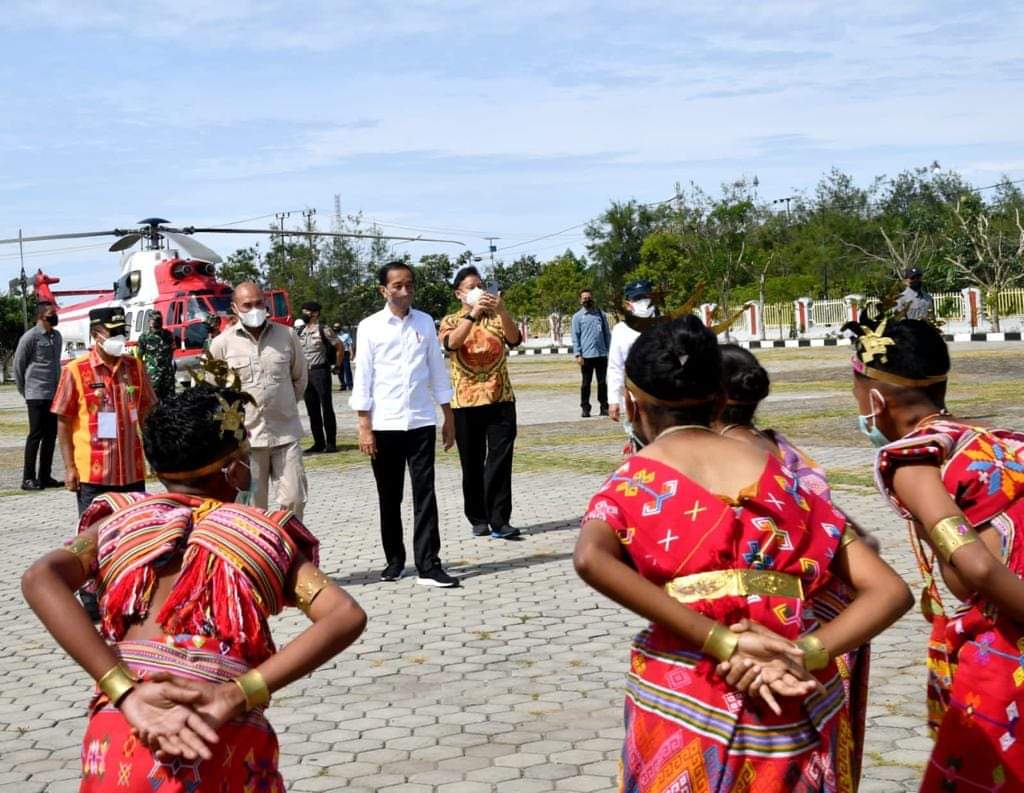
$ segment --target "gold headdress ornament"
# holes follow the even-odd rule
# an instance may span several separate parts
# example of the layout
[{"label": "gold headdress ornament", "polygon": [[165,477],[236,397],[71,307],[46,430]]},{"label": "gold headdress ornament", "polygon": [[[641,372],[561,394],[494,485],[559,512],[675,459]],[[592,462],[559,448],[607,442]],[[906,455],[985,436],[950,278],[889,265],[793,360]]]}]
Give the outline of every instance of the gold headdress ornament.
[{"label": "gold headdress ornament", "polygon": [[220,434],[229,433],[239,442],[239,446],[216,459],[198,468],[185,471],[161,471],[157,473],[161,478],[172,481],[187,481],[196,479],[218,471],[231,461],[245,455],[249,450],[244,421],[246,403],[255,405],[255,401],[251,395],[241,390],[240,379],[237,372],[232,371],[226,362],[212,357],[207,350],[200,358],[198,364],[187,369],[195,387],[213,387],[232,390],[238,392],[239,398],[229,402],[221,393],[215,393],[219,405],[212,418],[220,425]]},{"label": "gold headdress ornament", "polygon": [[642,333],[655,325],[682,317],[692,313],[704,291],[706,285],[700,281],[695,287],[689,298],[678,308],[671,312],[653,317],[637,317],[627,312],[623,320],[627,326],[636,331]]},{"label": "gold headdress ornament", "polygon": [[907,387],[925,387],[946,381],[949,377],[945,374],[919,378],[909,378],[881,370],[869,365],[877,358],[879,363],[887,363],[888,348],[895,345],[896,341],[885,333],[889,322],[896,322],[906,317],[906,308],[894,311],[897,300],[898,285],[887,295],[880,300],[877,307],[877,316],[880,320],[875,328],[870,326],[867,310],[862,311],[860,320],[856,325],[859,331],[856,336],[855,342],[858,353],[851,357],[851,364],[855,372],[871,379]]}]

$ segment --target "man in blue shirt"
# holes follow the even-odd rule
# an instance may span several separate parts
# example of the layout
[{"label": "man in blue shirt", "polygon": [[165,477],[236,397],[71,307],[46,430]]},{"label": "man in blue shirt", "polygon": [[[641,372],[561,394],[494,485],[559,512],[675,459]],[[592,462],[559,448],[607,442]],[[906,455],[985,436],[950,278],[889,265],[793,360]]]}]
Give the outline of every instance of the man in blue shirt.
[{"label": "man in blue shirt", "polygon": [[592,290],[584,288],[580,292],[581,309],[573,315],[571,325],[572,341],[577,364],[581,366],[582,379],[581,386],[581,404],[583,418],[591,416],[590,394],[593,375],[597,374],[600,415],[608,416],[608,400],[606,376],[611,335],[610,328],[603,312],[595,306]]}]

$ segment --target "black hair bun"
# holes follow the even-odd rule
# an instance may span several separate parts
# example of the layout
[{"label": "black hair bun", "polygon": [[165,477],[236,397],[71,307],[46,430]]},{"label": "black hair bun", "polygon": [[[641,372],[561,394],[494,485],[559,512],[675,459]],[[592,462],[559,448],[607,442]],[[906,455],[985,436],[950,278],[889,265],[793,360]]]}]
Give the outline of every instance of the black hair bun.
[{"label": "black hair bun", "polygon": [[695,316],[688,315],[665,322],[658,323],[642,334],[634,343],[626,362],[626,375],[646,392],[659,399],[674,400],[689,398],[701,398],[713,395],[720,389],[721,371],[721,355],[716,335]]}]

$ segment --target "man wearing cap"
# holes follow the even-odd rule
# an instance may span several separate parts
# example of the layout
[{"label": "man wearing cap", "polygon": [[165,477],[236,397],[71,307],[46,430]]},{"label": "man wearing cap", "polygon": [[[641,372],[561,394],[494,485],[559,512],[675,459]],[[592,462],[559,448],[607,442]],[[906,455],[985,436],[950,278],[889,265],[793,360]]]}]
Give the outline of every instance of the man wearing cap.
[{"label": "man wearing cap", "polygon": [[906,310],[906,318],[911,319],[927,320],[933,315],[934,303],[932,295],[923,288],[922,281],[922,271],[915,266],[904,270],[906,288],[897,300],[896,311]]},{"label": "man wearing cap", "polygon": [[344,329],[340,322],[336,322],[331,326],[340,341],[344,349],[343,359],[337,374],[340,386],[340,391],[350,390],[353,385],[352,360],[354,349],[354,342],[350,333]]},{"label": "man wearing cap", "polygon": [[92,350],[68,363],[63,369],[51,408],[58,418],[58,440],[65,467],[65,487],[76,493],[79,515],[85,510],[96,496],[106,492],[144,491],[145,474],[141,430],[142,421],[157,400],[142,361],[125,354],[126,330],[124,309],[117,307],[93,308],[89,313]]},{"label": "man wearing cap", "polygon": [[[609,407],[609,416],[615,422],[625,415],[624,395],[625,362],[632,345],[640,334],[625,322],[618,322],[612,330],[608,361],[607,376]],[[647,279],[637,279],[627,284],[624,288],[625,307],[630,314],[638,317],[647,318],[655,316],[657,311],[652,302],[653,285]],[[630,428],[626,426],[626,432],[630,433]]]},{"label": "man wearing cap", "polygon": [[304,324],[298,335],[308,367],[308,381],[304,394],[304,400],[309,418],[314,444],[303,454],[336,453],[336,419],[332,398],[332,369],[340,369],[345,349],[332,328],[324,326],[320,320],[322,306],[317,302],[311,301],[303,304],[301,311]]},{"label": "man wearing cap", "polygon": [[136,349],[145,366],[155,393],[161,401],[174,394],[175,384],[173,356],[174,342],[172,334],[163,327],[163,318],[158,309],[150,314],[148,331],[139,336]]}]

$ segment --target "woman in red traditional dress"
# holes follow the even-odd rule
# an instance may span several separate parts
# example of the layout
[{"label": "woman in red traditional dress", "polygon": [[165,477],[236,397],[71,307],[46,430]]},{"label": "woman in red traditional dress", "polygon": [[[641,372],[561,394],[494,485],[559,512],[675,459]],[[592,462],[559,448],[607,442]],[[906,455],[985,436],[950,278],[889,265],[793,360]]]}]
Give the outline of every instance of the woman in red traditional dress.
[{"label": "woman in red traditional dress", "polygon": [[[846,326],[857,335],[853,367],[860,428],[880,448],[876,461],[876,483],[898,513],[909,521],[912,543],[926,582],[921,606],[933,629],[928,648],[928,717],[936,741],[921,788],[925,791],[1014,791],[1024,789],[1024,725],[1019,717],[1024,706],[1024,502],[1024,432],[986,427],[952,416],[944,406],[950,358],[939,330],[923,320],[871,320],[863,316],[860,323]],[[933,576],[936,559],[945,585],[961,604],[951,616],[945,612]]]},{"label": "woman in red traditional dress", "polygon": [[[722,354],[722,382],[726,400],[725,406],[712,425],[718,433],[750,444],[779,459],[787,470],[799,483],[801,488],[832,503],[832,494],[825,471],[808,455],[789,441],[782,433],[772,429],[761,429],[755,425],[755,415],[761,402],[770,392],[770,377],[753,353],[735,344],[725,344],[720,347]],[[866,724],[870,648],[867,644],[836,657],[837,666],[844,685],[854,740],[853,763],[855,779],[859,780]],[[833,576],[828,585],[818,590],[812,603],[816,619],[829,622],[850,603],[854,594],[839,578]],[[878,552],[878,541],[842,512],[848,524],[871,549]]]},{"label": "woman in red traditional dress", "polygon": [[[576,548],[576,570],[591,586],[652,622],[633,642],[626,698],[626,728],[620,789],[629,793],[644,791],[850,793],[855,790],[852,729],[834,657],[860,646],[897,619],[913,603],[907,586],[847,528],[845,519],[826,500],[805,491],[777,459],[745,443],[716,434],[708,426],[721,407],[721,356],[715,335],[690,315],[651,328],[635,342],[626,364],[628,415],[645,447],[617,470],[591,501]],[[831,622],[819,625],[806,605],[836,575],[856,592],[856,598]]]},{"label": "woman in red traditional dress", "polygon": [[[145,421],[144,442],[147,459],[167,489],[167,494],[108,494],[97,499],[82,517],[77,537],[66,547],[43,556],[22,576],[25,598],[53,636],[98,683],[82,748],[82,791],[166,793],[241,791],[283,792],[276,736],[262,713],[272,692],[319,667],[358,638],[366,619],[360,607],[317,568],[318,542],[289,511],[269,512],[233,504],[237,492],[249,489],[248,448],[242,423],[243,393],[199,384],[158,405]],[[266,619],[287,605],[301,608],[313,622],[281,651],[276,651]],[[101,614],[101,637],[73,593],[84,584],[96,587]]]}]

